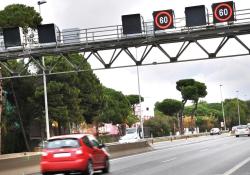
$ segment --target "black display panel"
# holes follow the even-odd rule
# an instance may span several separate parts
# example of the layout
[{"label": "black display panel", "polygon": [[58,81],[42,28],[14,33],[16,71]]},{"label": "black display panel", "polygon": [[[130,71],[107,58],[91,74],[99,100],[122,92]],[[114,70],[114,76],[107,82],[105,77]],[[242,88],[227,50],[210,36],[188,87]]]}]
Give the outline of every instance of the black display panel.
[{"label": "black display panel", "polygon": [[186,7],[185,9],[186,23],[187,28],[188,27],[199,26],[206,25],[207,23],[207,16],[206,9],[204,5],[201,5],[199,6]]},{"label": "black display panel", "polygon": [[3,32],[4,42],[5,48],[10,47],[21,46],[20,28],[18,27],[14,27],[12,28],[3,28]]},{"label": "black display panel", "polygon": [[56,42],[56,38],[55,25],[53,24],[42,24],[44,25],[39,25],[37,26],[39,41],[39,43],[51,43]]},{"label": "black display panel", "polygon": [[160,11],[157,11],[153,12],[154,24],[154,30],[162,30],[169,29],[174,27],[174,22],[173,15],[174,17],[173,13],[174,14],[173,10],[164,10]]},{"label": "black display panel", "polygon": [[124,15],[122,16],[122,20],[123,34],[133,34],[140,33],[142,32],[141,21],[141,15],[139,14],[132,14],[130,15]]},{"label": "black display panel", "polygon": [[212,4],[213,18],[213,23],[217,23],[226,22],[235,21],[235,13],[234,15],[235,9],[235,5],[233,1],[230,1],[226,2],[216,3]]}]

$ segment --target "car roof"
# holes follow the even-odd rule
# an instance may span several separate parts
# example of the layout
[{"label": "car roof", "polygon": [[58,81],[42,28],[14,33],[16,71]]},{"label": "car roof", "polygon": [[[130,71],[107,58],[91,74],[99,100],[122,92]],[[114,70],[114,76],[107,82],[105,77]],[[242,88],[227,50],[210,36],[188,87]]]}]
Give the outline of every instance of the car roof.
[{"label": "car roof", "polygon": [[91,135],[89,134],[67,134],[69,135],[64,135],[54,136],[48,139],[48,140],[59,139],[68,138],[72,138],[79,139],[85,136]]}]

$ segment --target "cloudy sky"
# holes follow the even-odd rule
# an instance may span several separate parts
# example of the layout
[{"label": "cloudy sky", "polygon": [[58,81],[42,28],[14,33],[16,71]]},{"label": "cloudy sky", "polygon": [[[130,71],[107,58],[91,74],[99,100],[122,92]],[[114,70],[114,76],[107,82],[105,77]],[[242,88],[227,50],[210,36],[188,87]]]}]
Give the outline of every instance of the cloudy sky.
[{"label": "cloudy sky", "polygon": [[[193,78],[198,81],[204,82],[207,85],[208,95],[203,99],[209,102],[218,102],[221,100],[220,93],[220,84],[224,85],[222,86],[223,98],[233,98],[237,96],[236,90],[239,90],[239,98],[245,100],[250,98],[250,56],[212,60],[188,62],[140,67],[139,68],[141,93],[145,100],[152,104],[167,98],[173,98],[181,100],[181,95],[176,89],[176,81],[187,78]],[[140,13],[146,21],[152,21],[152,11],[168,9],[174,9],[176,17],[184,17],[184,8],[190,6],[205,4],[211,14],[211,4],[217,2],[221,2],[221,0],[202,1],[200,0],[176,0],[172,1],[162,0],[88,0],[47,0],[47,3],[41,6],[42,16],[44,19],[43,23],[55,23],[61,29],[78,27],[82,29],[86,28],[116,25],[121,24],[121,16],[127,14]],[[121,91],[125,94],[138,94],[138,88],[136,66],[129,68],[113,69],[109,70],[95,71],[100,80],[105,86]],[[32,6],[38,11],[37,0],[0,0],[0,11],[7,5],[15,3],[21,3]],[[236,42],[231,41],[229,47],[225,47],[223,51],[233,53],[232,48],[237,53],[246,53]],[[203,53],[199,53],[197,48],[190,47],[188,51],[183,55],[183,59],[194,58]],[[248,1],[236,1],[236,9],[243,9],[250,8]],[[150,53],[149,57],[160,58],[164,56],[159,52],[155,51]],[[249,41],[249,35],[241,38],[250,46]],[[214,46],[217,41],[215,40],[208,44],[210,47]],[[127,59],[125,53],[118,59]],[[169,51],[177,52],[174,46]],[[91,62],[94,67],[95,62]]]}]

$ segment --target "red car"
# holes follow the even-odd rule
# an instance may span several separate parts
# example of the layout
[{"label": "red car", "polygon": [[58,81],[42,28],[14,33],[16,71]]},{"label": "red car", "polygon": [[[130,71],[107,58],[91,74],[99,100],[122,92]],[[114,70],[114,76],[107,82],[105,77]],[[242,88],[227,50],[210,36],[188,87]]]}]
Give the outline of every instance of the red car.
[{"label": "red car", "polygon": [[105,149],[104,150],[105,144],[100,144],[94,136],[87,134],[74,134],[72,135],[67,135],[51,137],[52,138],[48,139],[44,149],[43,148],[40,164],[41,171],[43,175],[46,175],[56,173],[74,173],[79,172],[83,174],[90,175],[94,174],[94,171],[98,170],[102,170],[103,173],[109,173],[109,155]]}]

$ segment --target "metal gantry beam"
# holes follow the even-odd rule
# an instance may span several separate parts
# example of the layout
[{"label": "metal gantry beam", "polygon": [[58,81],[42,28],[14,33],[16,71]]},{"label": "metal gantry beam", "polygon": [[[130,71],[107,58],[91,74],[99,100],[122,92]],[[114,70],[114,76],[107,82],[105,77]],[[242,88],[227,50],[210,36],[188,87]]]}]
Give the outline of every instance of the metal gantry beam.
[{"label": "metal gantry beam", "polygon": [[[30,47],[19,46],[21,47],[2,49],[0,52],[0,66],[8,71],[10,76],[2,77],[1,79],[36,76],[42,76],[39,73],[26,75],[28,74],[23,71],[31,65],[36,65],[40,70],[45,70],[47,75],[61,74],[73,72],[86,71],[81,69],[82,65],[85,61],[89,62],[90,58],[98,60],[102,66],[91,70],[107,69],[136,66],[142,66],[156,64],[164,64],[180,62],[193,61],[240,56],[250,55],[250,48],[248,44],[238,37],[241,36],[246,38],[250,36],[250,17],[243,20],[245,22],[238,22],[239,20],[234,23],[226,24],[209,24],[208,26],[204,26],[193,28],[184,27],[169,31],[155,32],[144,31],[142,34],[127,36],[122,34],[120,26],[113,26],[84,30],[84,34],[86,34],[88,38],[78,43],[65,43],[42,44],[33,46],[26,44]],[[188,49],[194,43],[207,56],[198,58],[184,60],[180,58]],[[247,52],[232,54],[223,53],[222,50],[232,38]],[[214,51],[210,52],[206,43],[201,44],[201,41],[212,40],[215,39],[222,39]],[[8,63],[12,60],[15,60],[20,58],[26,65],[21,69],[15,69],[10,67]],[[132,60],[132,64],[126,63],[119,66],[114,66],[114,63],[118,61],[123,52]],[[167,58],[160,61],[154,56],[151,62],[147,61],[152,50],[156,50],[163,54]],[[56,66],[62,61],[66,62],[72,69],[70,71],[60,72],[56,71]],[[82,56],[82,63],[79,65],[74,64],[69,57],[73,53],[80,53]],[[55,60],[53,65],[49,65],[43,66],[42,62],[42,58],[47,56],[53,56]],[[173,55],[169,54],[172,52],[163,46],[177,43],[181,45],[176,48],[177,54]],[[130,50],[134,48],[142,48],[141,56],[134,55]],[[110,58],[106,58],[106,55],[102,55],[101,51],[105,51],[106,50],[112,51],[112,54]],[[99,36],[100,37],[104,36],[109,38],[95,39]],[[109,35],[105,35],[104,31],[110,31]],[[234,45],[230,47],[234,50]],[[111,27],[112,27],[112,30],[107,30]],[[91,38],[89,37],[91,32]]]},{"label": "metal gantry beam", "polygon": [[[108,59],[108,62],[105,62],[103,57],[99,51],[94,50],[89,52],[85,52],[82,57],[83,61],[81,62],[87,61],[91,58],[97,59],[103,66],[99,68],[91,69],[93,70],[106,69],[123,67],[140,66],[160,64],[164,64],[177,62],[198,61],[202,60],[232,57],[250,55],[250,50],[249,46],[245,43],[237,36],[230,36],[228,37],[223,37],[214,52],[209,52],[205,45],[200,43],[199,40],[187,41],[182,42],[180,47],[176,55],[172,56],[168,52],[168,50],[163,47],[164,44],[157,43],[152,45],[148,45],[143,49],[141,57],[139,57],[137,61],[136,56],[129,50],[133,47],[127,48],[122,48],[111,50],[113,52],[111,58]],[[70,54],[62,53],[58,53],[54,58],[55,60],[53,65],[47,65],[45,68],[41,63],[41,57],[37,56],[29,55],[28,60],[25,64],[24,68],[20,69],[13,70],[7,63],[11,60],[0,61],[0,64],[2,68],[7,70],[11,75],[7,77],[2,77],[2,79],[35,76],[41,76],[40,74],[24,75],[23,72],[31,64],[35,65],[42,70],[45,70],[47,75],[60,74],[83,71],[89,71],[87,70],[82,70],[81,67],[82,64],[78,65],[75,64],[70,61]],[[235,39],[246,51],[246,53],[230,55],[226,54],[221,54],[222,48],[227,44],[230,39]],[[207,56],[208,57],[199,58],[184,60],[178,60],[186,51],[192,43],[196,44]],[[157,49],[168,58],[160,62],[154,61],[150,63],[146,62],[149,55],[151,51]],[[127,56],[132,60],[134,64],[127,64],[119,66],[112,66],[119,58],[122,52],[126,53]],[[63,72],[58,72],[54,71],[56,66],[63,60],[72,68],[72,70]],[[217,56],[220,52],[221,56]],[[133,48],[138,48],[137,46]],[[86,53],[88,53],[85,58]]]}]

